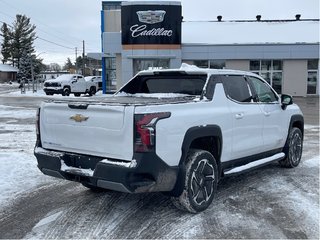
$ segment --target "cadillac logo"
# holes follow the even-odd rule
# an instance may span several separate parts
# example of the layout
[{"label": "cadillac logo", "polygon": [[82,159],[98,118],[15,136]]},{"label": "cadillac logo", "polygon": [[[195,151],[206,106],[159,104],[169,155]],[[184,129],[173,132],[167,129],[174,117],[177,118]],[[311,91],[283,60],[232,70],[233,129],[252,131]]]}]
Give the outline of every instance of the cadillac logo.
[{"label": "cadillac logo", "polygon": [[150,10],[146,11],[140,11],[136,12],[138,16],[140,22],[149,24],[153,24],[163,22],[166,11],[162,10]]},{"label": "cadillac logo", "polygon": [[76,114],[76,115],[70,117],[70,120],[75,120],[73,121],[78,122],[87,121],[87,120],[89,117],[84,116],[80,114]]}]

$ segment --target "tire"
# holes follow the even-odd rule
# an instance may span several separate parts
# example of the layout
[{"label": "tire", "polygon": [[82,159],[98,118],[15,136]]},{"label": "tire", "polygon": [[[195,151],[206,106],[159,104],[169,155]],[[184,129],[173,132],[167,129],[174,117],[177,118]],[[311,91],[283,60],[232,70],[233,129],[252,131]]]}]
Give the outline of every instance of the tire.
[{"label": "tire", "polygon": [[89,189],[94,192],[101,192],[106,190],[102,188],[100,188],[98,187],[90,184],[86,182],[82,182],[81,184],[85,187]]},{"label": "tire", "polygon": [[63,90],[63,91],[62,95],[65,96],[69,96],[70,94],[70,89],[67,87],[66,86]]},{"label": "tire", "polygon": [[80,97],[81,93],[74,93],[75,98],[76,97]]},{"label": "tire", "polygon": [[302,153],[303,147],[303,138],[301,130],[299,128],[293,127],[290,131],[289,136],[285,145],[284,150],[286,157],[285,159],[279,161],[280,165],[283,167],[289,168],[293,168],[298,166],[301,160]]},{"label": "tire", "polygon": [[218,180],[218,169],[216,161],[212,154],[207,151],[195,149],[190,149],[187,158],[185,168],[185,173],[183,185],[183,190],[180,196],[174,197],[171,198],[172,202],[178,209],[186,211],[193,213],[197,213],[203,211],[208,208],[212,201],[216,192]]},{"label": "tire", "polygon": [[91,87],[89,91],[89,96],[95,95],[96,93],[96,88],[95,87]]}]

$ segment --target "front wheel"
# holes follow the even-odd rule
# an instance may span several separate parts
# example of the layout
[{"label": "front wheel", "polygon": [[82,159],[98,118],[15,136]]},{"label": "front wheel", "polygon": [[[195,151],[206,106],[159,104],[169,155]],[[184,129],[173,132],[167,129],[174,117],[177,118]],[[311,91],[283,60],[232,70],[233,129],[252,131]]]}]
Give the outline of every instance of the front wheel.
[{"label": "front wheel", "polygon": [[302,153],[303,147],[303,138],[301,130],[299,128],[293,127],[290,131],[284,150],[286,157],[285,159],[279,161],[280,165],[283,167],[292,168],[298,166],[301,160]]},{"label": "front wheel", "polygon": [[183,184],[183,190],[180,196],[176,197],[172,197],[172,201],[175,206],[180,209],[193,213],[201,212],[208,208],[212,201],[216,192],[218,179],[218,171],[217,164],[215,159],[211,153],[203,150],[191,149],[188,154],[185,169],[185,180]]},{"label": "front wheel", "polygon": [[68,87],[65,87],[63,90],[63,91],[62,95],[65,96],[69,96],[71,91],[70,90]]}]

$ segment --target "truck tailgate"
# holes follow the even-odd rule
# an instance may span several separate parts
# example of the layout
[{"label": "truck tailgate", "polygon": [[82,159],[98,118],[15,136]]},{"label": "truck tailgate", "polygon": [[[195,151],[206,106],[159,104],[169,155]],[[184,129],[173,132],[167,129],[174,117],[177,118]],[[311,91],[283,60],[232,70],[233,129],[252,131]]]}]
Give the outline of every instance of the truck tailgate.
[{"label": "truck tailgate", "polygon": [[132,160],[133,152],[133,124],[134,106],[112,106],[104,104],[88,104],[84,106],[70,108],[67,102],[53,103],[49,103],[42,104],[40,115],[40,130],[42,147],[46,149],[78,153],[95,156],[125,160]]}]

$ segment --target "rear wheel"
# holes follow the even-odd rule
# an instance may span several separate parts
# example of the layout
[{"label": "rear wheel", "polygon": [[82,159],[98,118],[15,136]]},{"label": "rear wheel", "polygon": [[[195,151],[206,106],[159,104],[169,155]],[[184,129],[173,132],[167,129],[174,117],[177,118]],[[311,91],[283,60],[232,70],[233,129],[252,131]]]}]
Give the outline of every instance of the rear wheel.
[{"label": "rear wheel", "polygon": [[301,130],[299,128],[293,127],[290,131],[284,150],[286,157],[285,159],[279,161],[280,165],[283,167],[292,168],[298,166],[301,160],[302,153],[303,147],[303,138]]},{"label": "rear wheel", "polygon": [[89,95],[91,96],[96,94],[96,88],[95,87],[91,87],[89,91]]},{"label": "rear wheel", "polygon": [[216,192],[218,179],[218,170],[217,166],[216,161],[211,153],[203,150],[191,149],[188,154],[185,169],[185,181],[181,184],[183,184],[183,190],[179,197],[172,197],[172,201],[175,206],[179,209],[187,211],[194,213],[200,212],[208,208],[212,201]]}]

